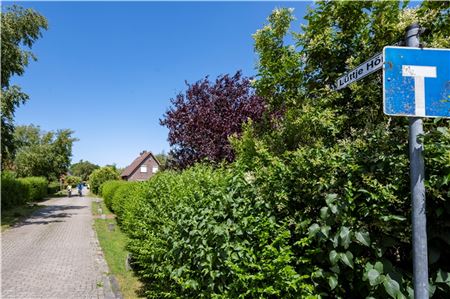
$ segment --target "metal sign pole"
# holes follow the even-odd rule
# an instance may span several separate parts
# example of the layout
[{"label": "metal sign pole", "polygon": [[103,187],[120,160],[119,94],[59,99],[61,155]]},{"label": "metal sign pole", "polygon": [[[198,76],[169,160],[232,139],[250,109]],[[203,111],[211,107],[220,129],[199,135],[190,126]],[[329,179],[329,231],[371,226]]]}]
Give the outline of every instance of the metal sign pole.
[{"label": "metal sign pole", "polygon": [[[410,182],[412,205],[412,224],[413,264],[413,268],[414,298],[419,299],[429,299],[428,284],[428,264],[427,243],[426,220],[425,197],[423,145],[418,140],[419,135],[423,134],[423,122],[421,117],[409,117],[409,144],[410,166]],[[419,36],[420,26],[417,24],[413,24],[406,29],[406,47],[419,47]]]}]

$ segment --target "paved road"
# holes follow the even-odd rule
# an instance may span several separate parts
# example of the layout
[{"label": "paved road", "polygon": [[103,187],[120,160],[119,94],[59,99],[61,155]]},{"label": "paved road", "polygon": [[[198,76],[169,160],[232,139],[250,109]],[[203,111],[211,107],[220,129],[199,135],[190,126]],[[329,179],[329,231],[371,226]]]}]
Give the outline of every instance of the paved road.
[{"label": "paved road", "polygon": [[57,198],[42,202],[46,207],[34,214],[30,218],[7,231],[2,233],[1,254],[1,265],[2,283],[1,298],[103,298],[115,298],[107,276],[108,268],[105,262],[92,226],[93,220],[91,212],[91,198],[85,197],[72,196],[71,198]]}]

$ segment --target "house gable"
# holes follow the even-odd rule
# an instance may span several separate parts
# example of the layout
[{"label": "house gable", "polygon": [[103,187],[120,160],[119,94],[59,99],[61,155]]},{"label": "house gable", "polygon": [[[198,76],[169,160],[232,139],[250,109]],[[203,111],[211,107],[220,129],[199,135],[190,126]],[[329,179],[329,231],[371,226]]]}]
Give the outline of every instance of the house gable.
[{"label": "house gable", "polygon": [[141,155],[137,158],[123,171],[121,175],[122,179],[130,181],[144,181],[148,179],[154,175],[158,171],[160,167],[160,163],[154,156],[151,152],[143,151]]}]

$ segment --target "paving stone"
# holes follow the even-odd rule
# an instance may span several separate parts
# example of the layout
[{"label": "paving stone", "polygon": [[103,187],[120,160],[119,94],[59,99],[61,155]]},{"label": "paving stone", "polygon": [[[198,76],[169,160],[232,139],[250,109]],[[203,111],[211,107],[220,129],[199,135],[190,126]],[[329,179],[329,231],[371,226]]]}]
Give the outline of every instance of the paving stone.
[{"label": "paving stone", "polygon": [[30,217],[2,234],[1,253],[1,298],[48,298],[118,298],[112,291],[108,274],[109,270],[105,261],[93,228],[93,218],[91,212],[91,197],[75,197],[51,199],[42,203],[46,207],[36,212]]}]

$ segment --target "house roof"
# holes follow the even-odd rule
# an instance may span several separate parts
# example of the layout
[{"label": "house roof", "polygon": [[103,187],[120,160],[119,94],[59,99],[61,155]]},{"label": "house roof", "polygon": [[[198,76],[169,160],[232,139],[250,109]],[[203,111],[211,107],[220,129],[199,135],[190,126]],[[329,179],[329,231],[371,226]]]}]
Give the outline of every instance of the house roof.
[{"label": "house roof", "polygon": [[131,175],[143,162],[147,160],[150,155],[151,155],[158,165],[160,165],[160,163],[156,158],[151,152],[144,151],[140,153],[140,156],[135,159],[129,166],[125,168],[121,174],[121,177],[126,177]]}]

